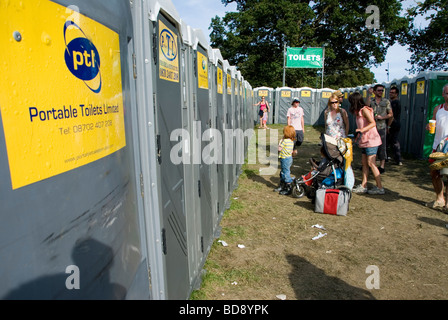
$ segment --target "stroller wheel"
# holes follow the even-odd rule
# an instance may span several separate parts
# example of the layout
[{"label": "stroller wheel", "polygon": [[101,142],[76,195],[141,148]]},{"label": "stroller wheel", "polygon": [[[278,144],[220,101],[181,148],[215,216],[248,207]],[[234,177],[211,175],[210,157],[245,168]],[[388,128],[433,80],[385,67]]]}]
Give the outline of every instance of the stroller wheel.
[{"label": "stroller wheel", "polygon": [[304,196],[305,192],[305,190],[303,186],[301,185],[294,185],[292,192],[292,196],[295,198],[300,198]]}]

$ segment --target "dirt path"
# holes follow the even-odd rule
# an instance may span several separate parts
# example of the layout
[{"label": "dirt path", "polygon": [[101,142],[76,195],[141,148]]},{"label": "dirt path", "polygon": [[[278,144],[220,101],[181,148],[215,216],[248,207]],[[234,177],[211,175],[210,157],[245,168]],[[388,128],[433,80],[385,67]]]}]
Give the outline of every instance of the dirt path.
[{"label": "dirt path", "polygon": [[[448,299],[448,215],[425,207],[424,203],[434,199],[427,161],[406,159],[402,167],[388,163],[382,179],[386,195],[353,195],[348,215],[344,217],[314,213],[314,206],[307,197],[297,199],[272,192],[279,182],[279,169],[272,175],[259,174],[268,166],[257,164],[248,164],[244,166],[237,190],[233,192],[231,208],[224,215],[220,240],[224,240],[228,245],[215,241],[206,263],[206,273],[201,290],[193,294],[194,299],[219,300],[249,299],[276,300],[278,295],[285,295],[287,300],[332,299]],[[319,156],[319,131],[308,127],[304,143],[300,148],[300,154],[294,161],[292,173],[297,176],[309,171],[308,158]],[[360,162],[360,151],[355,146],[353,167],[357,184],[361,179]],[[323,238],[312,240],[319,232],[326,233]],[[318,224],[326,229],[321,230],[311,226]],[[369,176],[369,186],[372,186],[373,177]]]}]

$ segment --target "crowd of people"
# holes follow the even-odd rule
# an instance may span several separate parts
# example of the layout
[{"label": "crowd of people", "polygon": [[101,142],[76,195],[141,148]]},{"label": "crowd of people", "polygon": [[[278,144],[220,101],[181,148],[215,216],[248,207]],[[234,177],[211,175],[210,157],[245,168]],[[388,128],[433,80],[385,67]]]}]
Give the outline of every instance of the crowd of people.
[{"label": "crowd of people", "polygon": [[[351,190],[355,193],[364,193],[382,195],[386,194],[380,176],[386,172],[386,161],[394,162],[399,166],[403,165],[399,139],[401,110],[401,104],[399,98],[399,89],[395,87],[390,88],[389,93],[390,100],[384,97],[385,86],[378,84],[369,89],[369,95],[366,99],[358,92],[351,93],[348,99],[350,106],[349,111],[353,114],[356,120],[356,127],[354,135],[354,143],[360,148],[362,155],[362,181]],[[293,98],[290,107],[287,112],[287,124],[283,129],[283,136],[278,147],[281,169],[279,186],[274,190],[283,195],[291,194],[293,181],[290,168],[293,162],[293,157],[298,154],[298,149],[303,142],[305,130],[304,119],[304,111],[298,98]],[[433,153],[430,157],[430,162],[439,161],[434,165],[430,166],[430,174],[437,199],[426,204],[429,207],[442,210],[448,213],[448,190],[446,201],[444,195],[444,186],[440,170],[443,166],[448,168],[448,152],[444,153],[439,150],[441,145],[446,142],[445,149],[448,148],[448,84],[443,87],[442,94],[445,102],[434,109],[432,120],[436,123],[434,137]],[[324,115],[325,123],[325,134],[338,139],[347,137],[350,127],[349,118],[346,110],[342,108],[343,94],[339,91],[335,91],[330,95]],[[270,110],[264,96],[261,101],[256,105],[260,107],[260,128],[266,129],[266,123],[263,119],[265,114]],[[376,185],[368,190],[367,185],[370,170],[372,172]],[[390,148],[392,157],[387,156],[388,147]]]}]

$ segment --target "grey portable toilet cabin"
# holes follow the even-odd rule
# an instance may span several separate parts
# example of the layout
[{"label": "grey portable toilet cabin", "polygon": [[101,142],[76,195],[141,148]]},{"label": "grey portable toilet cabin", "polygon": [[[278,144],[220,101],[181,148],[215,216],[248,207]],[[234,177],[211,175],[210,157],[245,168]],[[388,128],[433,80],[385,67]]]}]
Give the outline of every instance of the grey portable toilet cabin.
[{"label": "grey portable toilet cabin", "polygon": [[367,105],[370,105],[369,88],[372,86],[368,84],[364,84],[366,85],[363,85],[356,87],[356,90],[360,92],[362,96],[362,97]]},{"label": "grey portable toilet cabin", "polygon": [[325,117],[324,113],[327,108],[328,104],[328,100],[331,95],[335,90],[334,90],[330,88],[323,88],[321,89],[316,89],[315,92],[315,102],[312,115],[312,119],[311,124],[314,125],[324,126],[325,128]]},{"label": "grey portable toilet cabin", "polygon": [[348,99],[350,94],[350,92],[348,88],[342,88],[340,89],[339,89],[343,95],[342,108],[345,109],[348,115],[349,123],[349,132],[346,134],[350,134],[350,133],[354,134],[356,127],[356,121],[354,116],[350,111],[350,103]]},{"label": "grey portable toilet cabin", "polygon": [[224,59],[223,63],[223,67],[225,78],[224,100],[225,100],[226,111],[225,118],[225,133],[224,137],[226,141],[224,143],[225,146],[224,161],[226,169],[227,178],[225,180],[226,186],[226,203],[225,207],[228,208],[230,207],[230,202],[229,198],[233,190],[233,155],[233,140],[229,140],[230,136],[229,136],[233,129],[233,89],[232,70],[230,65],[228,61]]},{"label": "grey portable toilet cabin", "polygon": [[238,180],[238,176],[242,173],[242,164],[244,164],[244,137],[241,133],[242,133],[243,119],[243,112],[244,104],[243,99],[242,88],[243,78],[240,70],[236,70],[236,102],[237,100],[236,107],[237,105],[236,114],[236,127],[238,131],[236,135],[236,147],[235,151],[236,155],[236,180]]},{"label": "grey portable toilet cabin", "polygon": [[201,144],[199,118],[195,97],[196,93],[195,88],[196,80],[194,76],[195,70],[195,53],[194,49],[196,45],[194,29],[185,22],[181,20],[182,34],[182,46],[180,47],[182,95],[183,129],[185,133],[186,137],[182,137],[183,151],[182,156],[187,157],[184,159],[185,191],[185,213],[186,211],[188,256],[190,283],[192,288],[197,287],[201,279],[201,269],[205,259],[203,249],[201,246],[202,229],[201,222],[201,205],[199,192],[199,188],[193,186],[199,186],[200,182],[200,162],[195,159],[196,154],[201,151]]},{"label": "grey portable toilet cabin", "polygon": [[424,71],[415,76],[415,81],[412,87],[411,96],[412,101],[410,111],[410,116],[411,126],[410,124],[408,139],[413,141],[409,143],[409,152],[418,158],[427,158],[430,153],[431,154],[434,135],[429,134],[426,128],[426,124],[432,117],[432,112],[435,106],[443,101],[441,94],[443,85],[448,82],[448,72],[442,72]]},{"label": "grey portable toilet cabin", "polygon": [[305,125],[312,125],[314,109],[315,107],[315,89],[308,87],[300,87],[302,88],[298,88],[298,97],[300,101],[300,107],[302,107],[304,112],[304,121]]},{"label": "grey portable toilet cabin", "polygon": [[213,151],[218,153],[216,168],[217,181],[216,185],[217,195],[217,215],[215,223],[215,230],[223,215],[225,207],[225,188],[226,178],[225,174],[226,172],[224,162],[225,138],[224,140],[225,116],[226,112],[224,102],[224,82],[223,59],[219,49],[211,49],[212,57],[211,61],[210,61],[213,68],[212,79],[212,89],[215,103],[216,125],[216,134],[214,141],[217,150]]},{"label": "grey portable toilet cabin", "polygon": [[[0,276],[0,298],[27,300],[34,299],[142,299],[155,298],[151,293],[149,253],[146,230],[142,223],[155,212],[144,206],[140,185],[141,159],[137,134],[138,119],[132,62],[135,40],[132,23],[132,12],[128,1],[79,1],[68,9],[68,1],[29,1],[19,12],[14,5],[3,7],[0,13],[8,38],[4,38],[0,55],[3,62],[2,75],[8,74],[8,80],[0,87],[0,191],[0,258],[2,262]],[[83,81],[61,54],[61,47],[72,52],[82,49],[82,44],[96,55],[90,61],[78,66],[93,72],[96,78]],[[65,118],[43,120],[48,108],[58,108]],[[83,34],[82,42],[71,41],[66,46],[62,32],[65,26],[68,41],[75,35]],[[46,30],[51,35],[51,41],[42,41],[41,36],[36,30]],[[24,41],[17,41],[13,36],[14,30],[19,30]],[[41,113],[29,120],[34,111]],[[98,65],[101,58],[101,70],[95,69]],[[41,68],[48,63],[52,68]],[[17,112],[25,107],[28,112]],[[20,143],[20,150],[13,146]],[[93,106],[86,106],[86,100]]]},{"label": "grey portable toilet cabin", "polygon": [[212,103],[210,100],[210,82],[209,59],[208,54],[209,46],[201,29],[194,29],[195,39],[195,84],[196,102],[198,106],[198,112],[200,124],[201,149],[198,151],[197,158],[200,159],[200,178],[198,187],[199,191],[201,206],[201,213],[202,233],[201,244],[204,254],[209,252],[213,239],[213,228],[216,214],[216,192],[214,192],[214,188],[217,181],[212,178],[216,173],[216,164],[211,163],[211,158],[209,152],[202,152],[210,143],[211,136],[210,135],[214,123],[212,107]]},{"label": "grey portable toilet cabin", "polygon": [[157,150],[156,154],[158,166],[157,185],[160,191],[162,222],[162,246],[165,259],[166,299],[186,299],[191,286],[190,280],[187,233],[185,177],[184,166],[174,160],[176,155],[183,154],[186,150],[184,142],[177,139],[172,139],[172,134],[186,125],[188,115],[184,107],[184,100],[182,96],[183,86],[181,78],[185,76],[181,72],[182,55],[180,49],[182,45],[181,24],[179,15],[170,1],[149,1],[147,12],[149,17],[154,23],[154,35],[156,36],[157,52],[153,60],[155,70],[154,75],[155,94],[154,99],[156,103],[155,110],[155,126]]},{"label": "grey portable toilet cabin", "polygon": [[[236,82],[236,66],[229,66],[228,78],[228,84],[230,78],[230,87],[228,87],[228,95],[230,98],[230,104],[227,105],[228,109],[229,119],[229,128],[233,134],[237,128],[236,109],[237,111],[236,102],[236,88],[235,90]],[[225,143],[228,145],[228,151],[229,171],[229,189],[231,195],[236,186],[237,181],[236,166],[236,142],[232,134],[225,137],[229,140]]]},{"label": "grey portable toilet cabin", "polygon": [[408,138],[411,124],[410,119],[411,97],[411,87],[415,80],[413,76],[406,76],[396,81],[399,92],[399,96],[398,97],[401,103],[400,130],[399,137],[400,147],[402,152],[409,152],[409,140]]},{"label": "grey portable toilet cabin", "polygon": [[283,124],[287,124],[287,112],[291,105],[292,99],[295,95],[295,89],[288,87],[280,87],[275,89],[275,95],[274,120],[275,123]]}]

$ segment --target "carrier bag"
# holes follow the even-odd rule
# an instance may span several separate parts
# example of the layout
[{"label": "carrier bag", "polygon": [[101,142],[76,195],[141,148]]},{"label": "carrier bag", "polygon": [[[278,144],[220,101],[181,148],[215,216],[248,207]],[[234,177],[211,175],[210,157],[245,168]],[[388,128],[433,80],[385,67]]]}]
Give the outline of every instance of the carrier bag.
[{"label": "carrier bag", "polygon": [[349,209],[349,203],[351,198],[351,194],[350,190],[345,188],[337,189],[322,189],[324,188],[316,190],[315,208],[315,212],[320,213],[337,215],[346,216]]}]

